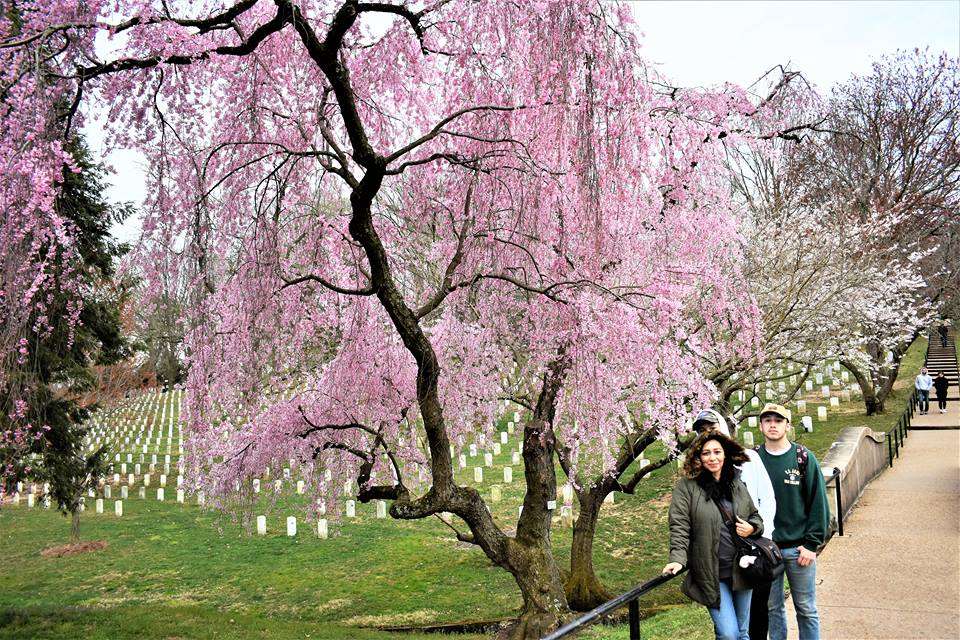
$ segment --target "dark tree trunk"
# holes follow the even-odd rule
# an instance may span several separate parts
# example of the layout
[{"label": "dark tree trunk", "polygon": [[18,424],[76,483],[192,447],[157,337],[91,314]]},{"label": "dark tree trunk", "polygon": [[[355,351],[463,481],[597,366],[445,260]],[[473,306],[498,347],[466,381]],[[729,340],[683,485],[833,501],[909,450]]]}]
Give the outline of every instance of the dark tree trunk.
[{"label": "dark tree trunk", "polygon": [[70,534],[71,542],[78,543],[80,539],[80,513],[78,508],[74,508],[71,514],[71,530]]},{"label": "dark tree trunk", "polygon": [[509,569],[513,575],[521,591],[523,599],[523,608],[519,617],[510,632],[510,640],[531,640],[538,639],[558,627],[568,609],[562,581],[559,570],[554,559],[550,545],[541,542],[528,547],[516,541],[511,541],[508,545],[508,555]]},{"label": "dark tree trunk", "polygon": [[882,412],[883,406],[882,400],[878,400],[877,396],[875,392],[872,377],[863,372],[856,364],[849,360],[841,359],[840,363],[845,368],[854,376],[860,387],[864,404],[865,405],[866,415],[871,416],[876,414]]},{"label": "dark tree trunk", "polygon": [[596,533],[596,529],[603,500],[609,490],[604,486],[577,493],[580,509],[574,525],[571,551],[570,572],[565,585],[566,596],[570,608],[576,611],[588,611],[614,597],[600,581],[596,575],[593,562],[593,544]]}]

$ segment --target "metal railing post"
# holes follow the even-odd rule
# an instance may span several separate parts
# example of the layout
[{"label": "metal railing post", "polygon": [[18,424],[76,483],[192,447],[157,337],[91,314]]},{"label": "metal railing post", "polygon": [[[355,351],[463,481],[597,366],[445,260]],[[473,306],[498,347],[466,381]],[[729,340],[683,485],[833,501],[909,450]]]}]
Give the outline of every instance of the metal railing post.
[{"label": "metal railing post", "polygon": [[888,447],[888,453],[889,465],[892,469],[893,465],[893,455],[891,437],[892,434],[889,431],[886,436]]},{"label": "metal railing post", "polygon": [[835,467],[833,471],[835,484],[837,509],[838,535],[842,537],[844,535],[843,530],[843,509],[842,500],[841,477],[841,468]]},{"label": "metal railing post", "polygon": [[640,629],[640,622],[639,605],[638,600],[634,599],[628,604],[629,620],[629,634],[630,640],[641,640]]}]

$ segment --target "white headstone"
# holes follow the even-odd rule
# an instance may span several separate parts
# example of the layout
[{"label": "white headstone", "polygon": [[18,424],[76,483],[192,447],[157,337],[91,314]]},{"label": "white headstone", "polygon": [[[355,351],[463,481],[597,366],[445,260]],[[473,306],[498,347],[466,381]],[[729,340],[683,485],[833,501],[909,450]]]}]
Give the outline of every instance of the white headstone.
[{"label": "white headstone", "polygon": [[759,407],[760,405],[760,401],[758,397],[754,395],[751,401],[751,406],[754,407]]},{"label": "white headstone", "polygon": [[495,503],[500,502],[502,498],[502,493],[500,485],[492,485],[491,488],[491,501]]},{"label": "white headstone", "polygon": [[808,416],[804,416],[801,418],[802,426],[806,432],[813,432],[813,422],[812,417]]},{"label": "white headstone", "polygon": [[748,427],[752,428],[756,428],[757,426],[758,421],[756,416],[749,416],[748,419]]},{"label": "white headstone", "polygon": [[474,481],[477,483],[483,483],[483,471],[482,467],[475,467],[474,472]]},{"label": "white headstone", "polygon": [[501,443],[497,442],[493,443],[492,448],[493,455],[500,455],[502,451]]},{"label": "white headstone", "polygon": [[475,457],[477,454],[477,448],[476,444],[471,444],[469,447],[469,453],[470,457]]},{"label": "white headstone", "polygon": [[317,534],[319,538],[324,539],[328,539],[329,535],[328,527],[328,523],[326,519],[318,519],[317,528]]},{"label": "white headstone", "polygon": [[512,467],[504,467],[503,472],[503,480],[505,484],[512,484]]},{"label": "white headstone", "polygon": [[812,380],[807,379],[805,382],[805,388],[808,392],[813,390],[813,388],[814,384]]},{"label": "white headstone", "polygon": [[823,406],[818,406],[818,420],[822,422],[826,421],[828,412],[827,407]]},{"label": "white headstone", "polygon": [[753,431],[743,431],[743,444],[749,449],[753,448]]},{"label": "white headstone", "polygon": [[816,373],[815,376],[815,381],[817,385],[822,385],[823,383],[823,374],[821,373]]},{"label": "white headstone", "polygon": [[796,402],[798,414],[805,414],[807,409],[807,402],[804,400],[799,400]]},{"label": "white headstone", "polygon": [[164,489],[162,488],[158,488],[157,491],[157,500],[159,501],[163,501],[164,499]]},{"label": "white headstone", "polygon": [[178,489],[176,495],[176,499],[177,503],[183,504],[185,499],[185,493],[183,489]]},{"label": "white headstone", "polygon": [[485,453],[484,456],[484,463],[486,467],[492,467],[493,465],[493,457],[491,453]]},{"label": "white headstone", "polygon": [[376,503],[376,517],[381,519],[386,518],[387,514],[387,507],[386,502],[382,500],[378,500]]},{"label": "white headstone", "polygon": [[512,465],[516,465],[515,466],[520,464],[520,460],[521,454],[518,452],[513,452],[511,457],[511,461]]},{"label": "white headstone", "polygon": [[346,500],[346,517],[351,518],[356,517],[356,504],[354,500]]},{"label": "white headstone", "polygon": [[608,504],[614,504],[615,501],[614,492],[609,492],[604,498],[603,503]]},{"label": "white headstone", "polygon": [[556,500],[548,500],[546,506],[547,510],[555,510],[557,506],[557,504]]},{"label": "white headstone", "polygon": [[129,490],[128,486],[125,485],[120,487],[120,493],[121,499],[127,499],[128,497]]},{"label": "white headstone", "polygon": [[297,494],[304,494],[305,484],[303,480],[298,480],[297,483],[297,489],[296,487]]},{"label": "white headstone", "polygon": [[143,486],[147,487],[148,485],[149,487],[150,483],[151,478],[149,473],[148,473],[143,476]]},{"label": "white headstone", "polygon": [[821,395],[825,398],[829,398],[830,396],[830,386],[828,385],[823,385],[821,388]]},{"label": "white headstone", "polygon": [[205,502],[204,492],[200,490],[197,494],[197,504],[201,506],[203,506]]},{"label": "white headstone", "polygon": [[118,517],[122,517],[123,513],[123,502],[120,500],[116,500],[115,503],[115,515]]},{"label": "white headstone", "polygon": [[830,406],[833,407],[839,407],[840,402],[840,398],[835,396],[830,398]]},{"label": "white headstone", "polygon": [[109,499],[113,498],[112,497],[112,490],[111,486],[108,484],[104,486],[104,498]]},{"label": "white headstone", "polygon": [[260,493],[261,486],[261,482],[259,478],[255,478],[254,480],[253,478],[252,484],[253,492],[256,494]]},{"label": "white headstone", "polygon": [[95,511],[98,515],[103,513],[103,499],[101,498],[97,498],[95,502]]},{"label": "white headstone", "polygon": [[291,537],[296,536],[297,528],[297,524],[296,517],[290,515],[287,519],[287,535]]},{"label": "white headstone", "polygon": [[500,432],[500,443],[503,444],[507,444],[508,442],[508,433],[506,432]]}]

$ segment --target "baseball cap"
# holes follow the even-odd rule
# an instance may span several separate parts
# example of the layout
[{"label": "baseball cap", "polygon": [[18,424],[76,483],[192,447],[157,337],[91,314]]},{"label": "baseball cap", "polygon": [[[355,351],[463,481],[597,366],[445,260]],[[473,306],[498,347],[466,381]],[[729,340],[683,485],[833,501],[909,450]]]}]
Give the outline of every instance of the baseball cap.
[{"label": "baseball cap", "polygon": [[772,403],[766,403],[759,414],[761,418],[766,414],[771,413],[779,416],[783,418],[788,422],[791,422],[791,411],[780,405]]},{"label": "baseball cap", "polygon": [[717,430],[729,437],[729,429],[725,419],[716,411],[711,409],[706,409],[699,412],[694,419],[693,426],[694,431],[700,432],[706,430]]}]

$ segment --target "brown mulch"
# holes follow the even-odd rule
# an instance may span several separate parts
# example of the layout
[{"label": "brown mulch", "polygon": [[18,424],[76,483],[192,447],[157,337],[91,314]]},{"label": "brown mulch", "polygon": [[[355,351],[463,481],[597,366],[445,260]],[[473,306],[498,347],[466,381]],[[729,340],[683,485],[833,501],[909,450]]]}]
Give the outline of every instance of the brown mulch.
[{"label": "brown mulch", "polygon": [[93,541],[67,544],[48,548],[41,551],[41,555],[46,558],[67,556],[106,549],[109,545],[105,540]]}]

